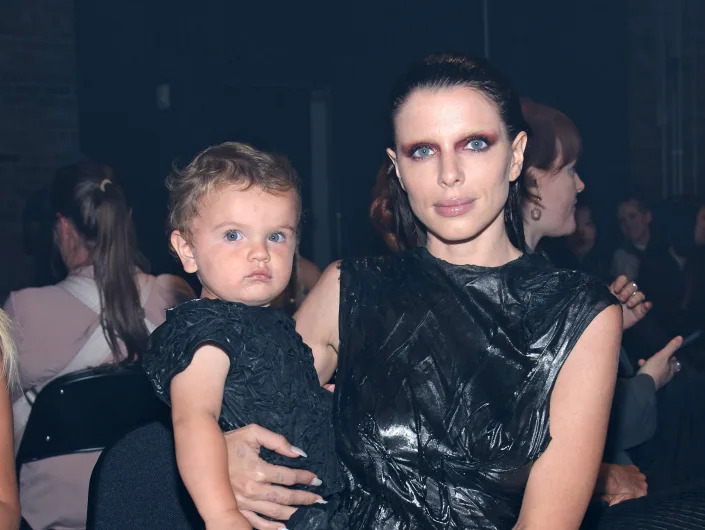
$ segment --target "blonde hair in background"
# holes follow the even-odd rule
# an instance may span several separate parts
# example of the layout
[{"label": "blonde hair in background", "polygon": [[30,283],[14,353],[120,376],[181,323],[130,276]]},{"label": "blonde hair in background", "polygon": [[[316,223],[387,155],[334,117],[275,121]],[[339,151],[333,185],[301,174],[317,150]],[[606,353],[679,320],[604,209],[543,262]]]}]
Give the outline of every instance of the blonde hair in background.
[{"label": "blonde hair in background", "polygon": [[12,326],[12,322],[4,311],[0,308],[0,353],[2,357],[2,369],[7,382],[8,389],[11,391],[18,382],[18,375],[17,352],[16,347],[11,335]]}]

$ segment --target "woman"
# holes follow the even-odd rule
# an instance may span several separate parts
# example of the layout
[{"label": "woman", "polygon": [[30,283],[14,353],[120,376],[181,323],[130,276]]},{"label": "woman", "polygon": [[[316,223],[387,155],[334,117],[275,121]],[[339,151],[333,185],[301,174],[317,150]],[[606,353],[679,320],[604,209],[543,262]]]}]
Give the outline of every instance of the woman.
[{"label": "woman", "polygon": [[600,234],[590,205],[584,202],[578,202],[575,211],[576,230],[566,237],[558,239],[545,239],[540,243],[539,248],[547,253],[554,263],[563,268],[579,269],[601,277],[607,281],[608,275],[608,261],[600,243]]},{"label": "woman", "polygon": [[[633,465],[602,464],[595,492],[612,506],[619,505],[600,514],[600,518],[585,526],[603,528],[700,528],[703,509],[703,489],[698,483],[703,466],[699,457],[702,444],[690,442],[696,450],[690,453],[684,444],[676,447],[673,441],[687,424],[688,439],[701,440],[701,420],[697,414],[688,417],[691,409],[700,410],[701,398],[695,388],[701,388],[701,384],[686,384],[682,377],[669,384],[681,367],[674,356],[683,341],[678,336],[653,355],[639,362],[639,370],[634,369],[625,353],[621,354],[619,376],[614,397],[606,457],[614,457],[617,450],[626,455],[625,449],[632,449],[629,454],[646,475],[646,482],[642,473]],[[573,233],[577,223],[589,221],[589,217],[574,215],[577,194],[586,188],[574,168],[581,150],[581,138],[573,122],[558,110],[530,101],[523,101],[523,112],[533,132],[526,149],[524,218],[527,241],[532,249],[546,236],[561,236]],[[624,330],[639,321],[652,306],[649,302],[641,303],[644,295],[622,275],[610,287],[624,303]],[[645,458],[638,458],[653,447],[663,472],[656,466],[648,466]],[[653,495],[667,491],[672,493],[678,479],[680,495]],[[645,501],[621,502],[646,495],[648,486],[649,495]],[[664,489],[665,475],[675,481]],[[596,239],[589,228],[584,239]],[[684,394],[688,394],[696,407],[685,406],[689,401]],[[589,255],[589,246],[582,245],[583,255]]]},{"label": "woman", "polygon": [[12,416],[10,398],[10,390],[16,382],[17,375],[16,356],[16,350],[11,337],[11,322],[5,313],[0,309],[0,356],[2,360],[0,372],[0,530],[15,530],[19,527],[20,511],[15,472],[12,427]]},{"label": "woman", "polygon": [[[574,123],[563,113],[556,109],[525,99],[522,103],[522,112],[532,131],[525,153],[525,160],[522,177],[522,217],[527,251],[534,252],[542,238],[568,236],[576,231],[576,213],[577,197],[586,187],[575,168],[582,149],[582,139]],[[651,308],[651,302],[644,302],[645,297],[634,282],[630,282],[625,276],[619,276],[610,287],[624,305],[623,321],[625,330],[638,322]]]},{"label": "woman", "polygon": [[[392,140],[384,192],[376,197],[372,214],[384,217],[398,245],[409,250],[390,258],[348,261],[328,267],[297,313],[297,329],[313,351],[320,380],[325,383],[337,366],[334,417],[338,454],[350,480],[346,504],[351,528],[577,528],[590,498],[603,446],[621,331],[621,313],[605,286],[581,274],[557,272],[542,256],[524,254],[518,184],[527,134],[518,98],[506,80],[485,63],[457,55],[432,55],[412,66],[397,84],[391,98]],[[290,512],[280,505],[305,500],[261,483],[310,479],[251,461],[252,450],[263,442],[292,457],[284,442],[255,427],[230,434],[231,477],[240,505],[256,528],[283,528],[256,516],[254,512],[285,520]]]},{"label": "woman", "polygon": [[[25,396],[37,392],[52,379],[64,373],[102,364],[137,361],[146,344],[150,329],[165,321],[164,309],[194,297],[193,293],[181,278],[165,275],[156,277],[143,273],[130,212],[124,195],[109,167],[87,162],[60,168],[51,187],[51,203],[55,218],[54,242],[69,273],[65,280],[55,285],[12,292],[4,308],[15,322],[22,390],[13,394],[14,401],[16,445],[18,445],[31,406]],[[84,528],[85,523],[89,477],[99,452],[51,458],[26,464],[22,468],[20,483],[22,514],[32,528]]]}]

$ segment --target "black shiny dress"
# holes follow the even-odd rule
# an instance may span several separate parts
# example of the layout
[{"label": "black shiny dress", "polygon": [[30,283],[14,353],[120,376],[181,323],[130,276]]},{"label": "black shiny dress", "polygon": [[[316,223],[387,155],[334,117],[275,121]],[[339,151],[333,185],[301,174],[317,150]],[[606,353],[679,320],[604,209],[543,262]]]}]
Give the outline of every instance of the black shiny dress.
[{"label": "black shiny dress", "polygon": [[510,529],[516,523],[530,467],[550,443],[548,416],[549,397],[559,371],[584,329],[599,312],[616,301],[602,281],[581,272],[558,270],[542,255],[525,255],[501,267],[456,266],[432,257],[423,247],[393,257],[342,262],[341,268],[340,345],[334,411],[337,451],[349,482],[343,505],[350,517],[349,528],[384,530],[431,529]]},{"label": "black shiny dress", "polygon": [[347,527],[343,512],[335,514],[344,481],[335,454],[333,430],[331,420],[332,394],[320,386],[314,366],[312,353],[295,330],[294,321],[281,310],[210,299],[201,299],[187,302],[168,310],[166,322],[156,329],[150,338],[149,347],[143,359],[143,366],[159,397],[170,405],[170,381],[188,367],[199,347],[205,344],[212,344],[222,349],[231,361],[226,380],[219,423],[224,432],[251,424],[257,424],[285,436],[289,442],[307,452],[307,458],[290,459],[263,448],[261,458],[273,464],[310,470],[322,480],[322,486],[304,488],[322,495],[329,502],[299,509],[287,524],[288,528],[323,530]]}]

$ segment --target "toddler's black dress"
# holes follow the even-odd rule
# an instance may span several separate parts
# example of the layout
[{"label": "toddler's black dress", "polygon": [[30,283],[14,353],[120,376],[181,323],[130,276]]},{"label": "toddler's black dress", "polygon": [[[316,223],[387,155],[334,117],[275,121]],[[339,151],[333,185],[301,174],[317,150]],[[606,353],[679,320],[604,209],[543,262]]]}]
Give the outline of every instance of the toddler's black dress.
[{"label": "toddler's black dress", "polygon": [[262,449],[262,458],[273,464],[312,471],[323,481],[320,487],[303,487],[323,496],[329,504],[300,508],[287,523],[288,528],[315,529],[348,528],[342,514],[335,515],[343,482],[336,456],[331,416],[332,394],[320,386],[314,366],[312,353],[295,330],[294,321],[281,310],[210,299],[201,299],[188,302],[167,310],[167,319],[151,336],[148,350],[143,359],[144,368],[159,397],[170,405],[170,383],[173,377],[187,368],[201,345],[212,344],[223,350],[231,361],[226,380],[219,423],[224,432],[251,424],[257,424],[285,436],[289,442],[307,452],[307,458],[290,459],[268,450]]}]

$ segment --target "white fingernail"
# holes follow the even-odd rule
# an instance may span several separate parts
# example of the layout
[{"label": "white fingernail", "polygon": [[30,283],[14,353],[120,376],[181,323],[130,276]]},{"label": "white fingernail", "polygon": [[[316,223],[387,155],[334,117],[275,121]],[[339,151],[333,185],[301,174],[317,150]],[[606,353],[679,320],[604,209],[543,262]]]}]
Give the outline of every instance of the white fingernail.
[{"label": "white fingernail", "polygon": [[301,449],[297,447],[293,446],[291,446],[291,450],[300,456],[305,457],[307,457],[307,453]]},{"label": "white fingernail", "polygon": [[322,481],[317,477],[315,477],[310,483],[311,486],[320,486],[322,483]]},{"label": "white fingernail", "polygon": [[321,504],[328,504],[328,501],[325,501],[325,500],[321,498],[316,501],[316,503]]}]

